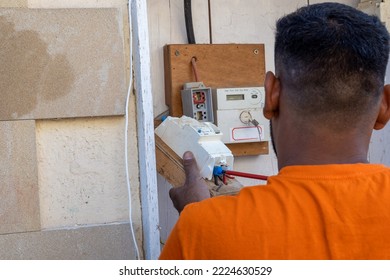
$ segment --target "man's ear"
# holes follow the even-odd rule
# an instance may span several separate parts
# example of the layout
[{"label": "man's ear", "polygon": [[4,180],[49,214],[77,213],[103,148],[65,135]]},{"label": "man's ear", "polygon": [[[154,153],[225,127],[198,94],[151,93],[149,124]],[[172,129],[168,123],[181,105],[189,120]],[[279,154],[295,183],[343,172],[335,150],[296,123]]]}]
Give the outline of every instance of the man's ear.
[{"label": "man's ear", "polygon": [[374,129],[378,130],[382,129],[386,125],[390,118],[390,85],[385,85],[384,87],[381,104],[376,122],[374,126]]},{"label": "man's ear", "polygon": [[266,73],[265,84],[265,101],[263,111],[264,117],[268,119],[269,120],[276,115],[279,109],[280,84],[280,80],[271,72],[270,71]]}]

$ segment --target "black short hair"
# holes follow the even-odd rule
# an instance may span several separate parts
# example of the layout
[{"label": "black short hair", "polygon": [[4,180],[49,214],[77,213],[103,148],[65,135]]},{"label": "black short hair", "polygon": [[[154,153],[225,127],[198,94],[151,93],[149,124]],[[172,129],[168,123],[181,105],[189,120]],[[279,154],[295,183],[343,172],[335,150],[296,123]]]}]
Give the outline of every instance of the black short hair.
[{"label": "black short hair", "polygon": [[302,7],[295,12],[279,19],[276,26],[275,51],[275,66],[276,74],[282,81],[284,86],[289,89],[287,96],[289,103],[300,116],[327,123],[336,128],[344,127],[346,122],[356,122],[364,118],[364,113],[369,112],[378,104],[380,95],[383,89],[385,73],[389,55],[389,34],[386,28],[376,16],[369,15],[347,5],[336,3],[322,3]]}]

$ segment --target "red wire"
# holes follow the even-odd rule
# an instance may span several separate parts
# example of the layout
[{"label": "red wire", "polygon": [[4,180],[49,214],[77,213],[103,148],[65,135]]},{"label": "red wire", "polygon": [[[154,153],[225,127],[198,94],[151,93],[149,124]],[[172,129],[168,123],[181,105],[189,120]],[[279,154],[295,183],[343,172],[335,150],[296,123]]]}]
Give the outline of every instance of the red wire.
[{"label": "red wire", "polygon": [[268,176],[253,174],[241,172],[234,171],[230,170],[226,170],[225,173],[225,174],[232,175],[240,177],[244,177],[249,178],[261,180],[267,180],[268,178]]}]

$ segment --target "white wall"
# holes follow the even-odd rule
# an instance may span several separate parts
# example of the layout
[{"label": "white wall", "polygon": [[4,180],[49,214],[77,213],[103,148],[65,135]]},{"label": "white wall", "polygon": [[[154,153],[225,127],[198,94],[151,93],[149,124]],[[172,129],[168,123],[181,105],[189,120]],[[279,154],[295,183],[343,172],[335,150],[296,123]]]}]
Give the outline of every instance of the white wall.
[{"label": "white wall", "polygon": [[[197,43],[210,43],[210,36],[213,43],[264,43],[266,54],[266,70],[274,71],[273,52],[275,21],[281,16],[309,3],[312,4],[327,1],[303,0],[248,0],[244,1],[234,0],[210,0],[211,25],[212,31],[209,35],[208,0],[197,0],[192,2],[194,29]],[[148,0],[151,57],[152,67],[152,81],[154,101],[155,117],[167,110],[164,97],[164,84],[163,45],[168,44],[187,44],[182,0]],[[235,170],[268,175],[277,174],[277,159],[270,147],[270,154],[266,155],[235,158]],[[158,176],[159,198],[161,233],[161,240],[165,240],[178,216],[172,205],[168,195],[169,185],[163,177]],[[375,133],[370,148],[370,157],[372,162],[380,162],[390,165],[390,126],[384,131]],[[248,179],[240,179],[244,185],[262,184],[264,182]],[[330,1],[344,3],[356,7],[360,0],[345,0],[343,1]]]}]

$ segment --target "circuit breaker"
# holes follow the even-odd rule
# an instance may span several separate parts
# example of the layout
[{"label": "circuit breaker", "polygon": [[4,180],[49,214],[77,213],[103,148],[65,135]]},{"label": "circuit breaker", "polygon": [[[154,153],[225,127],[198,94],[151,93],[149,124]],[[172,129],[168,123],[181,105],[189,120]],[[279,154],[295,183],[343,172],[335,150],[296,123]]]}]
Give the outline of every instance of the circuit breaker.
[{"label": "circuit breaker", "polygon": [[222,139],[224,143],[241,143],[267,141],[270,139],[269,122],[263,115],[265,92],[263,87],[244,87],[242,88],[221,88],[213,89],[213,105],[215,121],[215,125],[220,129],[223,135]]},{"label": "circuit breaker", "polygon": [[202,82],[194,82],[192,83],[186,83],[181,91],[181,95],[183,108],[183,114],[196,120],[202,122],[214,122],[213,112],[212,97],[212,92],[211,88],[205,86]]},{"label": "circuit breaker", "polygon": [[229,170],[233,168],[233,164],[234,158],[231,152],[221,140],[222,134],[217,126],[209,122],[200,122],[192,118],[185,116],[179,118],[175,117],[167,117],[155,130],[155,132],[178,156],[182,156],[185,151],[192,151],[197,161],[201,176],[206,179],[212,180],[213,174],[214,166],[223,166]]}]

